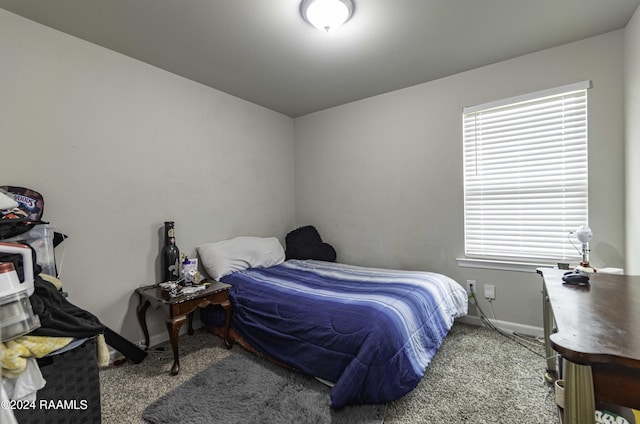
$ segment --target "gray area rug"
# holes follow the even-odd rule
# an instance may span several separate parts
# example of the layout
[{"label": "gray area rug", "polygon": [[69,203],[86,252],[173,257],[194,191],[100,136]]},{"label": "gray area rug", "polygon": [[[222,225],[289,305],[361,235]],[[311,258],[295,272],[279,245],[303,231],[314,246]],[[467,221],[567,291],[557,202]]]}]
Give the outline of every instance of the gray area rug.
[{"label": "gray area rug", "polygon": [[289,423],[380,424],[384,421],[385,405],[372,405],[350,406],[337,411],[330,410],[329,387],[312,378],[284,368],[244,351],[236,346],[236,351],[160,398],[145,409],[143,413],[143,418],[155,424],[175,423],[204,424],[223,422],[227,424],[242,423]]}]

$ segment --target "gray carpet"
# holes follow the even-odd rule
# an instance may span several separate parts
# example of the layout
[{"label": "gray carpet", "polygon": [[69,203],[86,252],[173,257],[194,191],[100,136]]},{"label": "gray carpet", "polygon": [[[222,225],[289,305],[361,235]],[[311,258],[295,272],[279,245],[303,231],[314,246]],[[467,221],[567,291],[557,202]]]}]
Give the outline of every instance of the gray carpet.
[{"label": "gray carpet", "polygon": [[[540,343],[527,344],[527,348],[491,330],[456,323],[427,370],[425,376],[416,388],[401,399],[388,403],[384,419],[384,424],[453,423],[555,424],[559,423],[552,390],[543,380],[544,365],[543,348]],[[142,418],[143,410],[162,396],[227,357],[244,352],[238,345],[227,351],[218,337],[199,330],[192,336],[181,336],[180,345],[182,369],[176,377],[168,374],[172,364],[171,350],[151,354],[140,364],[127,363],[120,366],[112,366],[100,371],[103,424],[149,423]],[[184,404],[191,403],[189,399],[181,399]]]},{"label": "gray carpet", "polygon": [[164,396],[145,409],[142,417],[155,424],[171,424],[175,423],[196,424],[208,424],[212,422],[223,422],[227,424],[261,423],[380,424],[384,421],[385,405],[368,405],[347,407],[337,411],[332,411],[329,406],[329,387],[308,376],[281,367],[242,350],[238,350],[232,355],[220,361]]},{"label": "gray carpet", "polygon": [[486,328],[460,324],[455,324],[415,390],[388,405],[384,424],[427,423],[513,424],[560,424],[552,387],[545,383],[543,377],[545,366],[543,345],[539,342],[517,342]]}]

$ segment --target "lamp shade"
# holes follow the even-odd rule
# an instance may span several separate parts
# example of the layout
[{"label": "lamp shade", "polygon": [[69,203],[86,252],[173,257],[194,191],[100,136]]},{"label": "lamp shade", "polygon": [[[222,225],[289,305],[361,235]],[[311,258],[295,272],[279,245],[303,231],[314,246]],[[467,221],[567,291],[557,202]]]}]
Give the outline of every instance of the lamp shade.
[{"label": "lamp shade", "polygon": [[592,230],[587,226],[582,226],[577,229],[575,233],[578,240],[582,243],[588,243],[592,238]]},{"label": "lamp shade", "polygon": [[327,32],[345,23],[351,16],[353,12],[353,4],[351,0],[303,0],[301,4],[301,14],[308,23],[319,29]]}]

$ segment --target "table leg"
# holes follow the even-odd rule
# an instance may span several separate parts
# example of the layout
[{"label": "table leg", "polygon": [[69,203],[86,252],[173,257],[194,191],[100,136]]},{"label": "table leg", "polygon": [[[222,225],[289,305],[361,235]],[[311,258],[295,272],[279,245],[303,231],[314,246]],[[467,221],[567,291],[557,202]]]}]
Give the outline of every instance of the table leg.
[{"label": "table leg", "polygon": [[193,323],[193,317],[195,312],[196,311],[192,312],[188,315],[188,333],[189,335],[193,335],[194,334]]},{"label": "table leg", "polygon": [[179,316],[166,319],[166,323],[167,329],[169,333],[170,340],[173,351],[174,361],[173,365],[171,369],[171,375],[177,375],[180,369],[179,356],[179,332],[181,327],[187,318],[184,314]]},{"label": "table leg", "polygon": [[225,327],[224,338],[224,342],[227,349],[231,349],[232,345],[229,339],[229,334],[232,312],[232,305],[230,301],[226,300],[225,302],[221,303],[221,305],[225,311],[226,315]]},{"label": "table leg", "polygon": [[146,312],[151,303],[147,300],[143,303],[141,298],[141,300],[137,308],[137,314],[138,320],[141,326],[145,339],[145,347],[149,347],[150,340],[149,338],[149,334],[146,322]]}]

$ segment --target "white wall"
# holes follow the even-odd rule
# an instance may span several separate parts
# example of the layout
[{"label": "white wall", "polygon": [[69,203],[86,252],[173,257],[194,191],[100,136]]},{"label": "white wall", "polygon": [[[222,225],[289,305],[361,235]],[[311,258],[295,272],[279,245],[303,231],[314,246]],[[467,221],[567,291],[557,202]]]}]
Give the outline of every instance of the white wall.
[{"label": "white wall", "polygon": [[626,259],[625,272],[632,275],[640,275],[640,156],[640,9],[638,9],[628,24],[625,30],[625,119],[626,199]]},{"label": "white wall", "polygon": [[[463,256],[461,110],[466,106],[587,79],[594,81],[590,93],[590,224],[594,231],[592,262],[597,266],[624,266],[623,52],[626,56],[627,86],[638,88],[638,44],[638,13],[627,31],[618,31],[298,118],[292,119],[0,10],[0,141],[2,148],[0,183],[31,187],[45,194],[45,217],[71,237],[55,253],[65,247],[62,279],[72,301],[98,315],[108,325],[134,341],[142,337],[135,318],[136,286],[157,282],[161,226],[164,220],[175,220],[179,248],[191,254],[199,243],[245,234],[282,236],[295,225],[316,224],[324,239],[336,246],[341,262],[443,272],[462,282],[474,278],[481,284],[495,284],[498,292],[494,307],[497,319],[541,327],[540,279],[536,274],[459,268],[454,258]],[[640,156],[640,132],[631,117],[638,115],[638,89],[627,100],[627,158]],[[636,192],[634,204],[627,203],[627,223],[640,199],[636,175],[627,177],[627,196]],[[163,322],[158,319],[153,334],[164,334]],[[637,259],[640,246],[628,244]]]},{"label": "white wall", "polygon": [[[293,119],[22,18],[0,9],[0,183],[34,188],[45,196],[44,219],[56,224],[70,238],[55,250],[59,260],[65,246],[61,278],[72,302],[96,314],[108,326],[134,341],[143,337],[135,317],[135,287],[158,282],[161,229],[165,220],[175,220],[178,247],[191,255],[198,244],[239,235],[276,236],[282,238],[294,225],[294,188]],[[150,320],[156,322],[151,334],[167,334],[162,319],[154,319],[150,310]]]},{"label": "white wall", "polygon": [[[295,122],[296,174],[296,217],[298,225],[315,224],[324,240],[336,246],[340,262],[397,268],[432,270],[448,274],[460,282],[473,278],[480,284],[495,284],[497,298],[493,303],[496,319],[537,327],[542,326],[541,279],[534,273],[510,272],[457,267],[456,257],[464,257],[462,150],[461,116],[463,107],[584,80],[592,80],[593,87],[589,92],[590,225],[594,232],[591,260],[595,266],[624,266],[623,73],[623,30],[532,54],[460,74],[297,118]],[[482,305],[489,309],[483,298]]]}]

